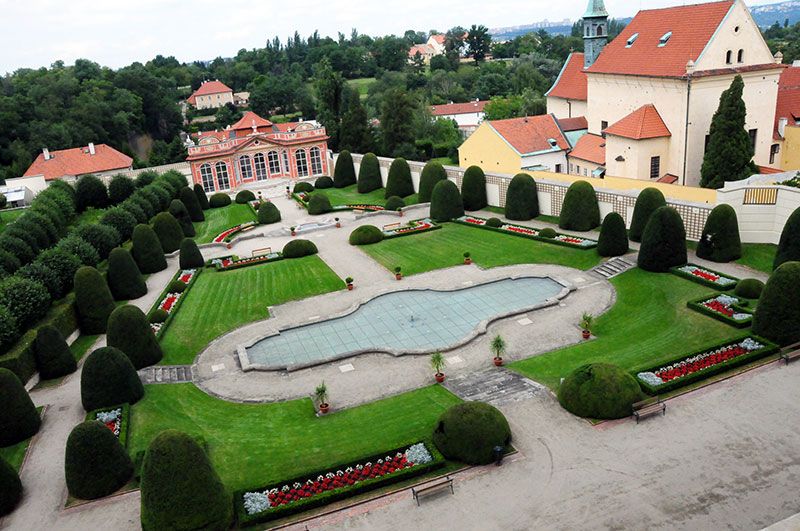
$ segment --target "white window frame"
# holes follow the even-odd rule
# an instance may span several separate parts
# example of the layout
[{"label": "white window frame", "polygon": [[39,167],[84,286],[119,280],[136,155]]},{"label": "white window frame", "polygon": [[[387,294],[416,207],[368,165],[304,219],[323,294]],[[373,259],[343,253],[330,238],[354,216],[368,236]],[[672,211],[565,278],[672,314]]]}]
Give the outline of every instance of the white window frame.
[{"label": "white window frame", "polygon": [[214,177],[212,167],[210,163],[205,163],[201,165],[199,170],[201,178],[201,184],[205,192],[212,192],[216,190]]},{"label": "white window frame", "polygon": [[265,158],[263,153],[256,153],[253,158],[255,168],[255,172],[256,180],[260,181],[265,180],[269,177],[266,163]]},{"label": "white window frame", "polygon": [[294,155],[297,173],[297,177],[309,177],[309,167],[307,155],[305,149],[299,149],[295,151]]},{"label": "white window frame", "polygon": [[278,152],[274,150],[267,153],[267,159],[269,166],[269,171],[271,175],[281,175],[285,173],[281,168],[280,157]]},{"label": "white window frame", "polygon": [[215,164],[215,169],[217,184],[220,190],[226,190],[230,189],[230,177],[227,163],[220,161]]},{"label": "white window frame", "polygon": [[310,155],[311,167],[312,175],[318,176],[323,174],[323,166],[321,152],[320,148],[316,147],[310,148]]},{"label": "white window frame", "polygon": [[242,180],[249,180],[253,178],[253,167],[251,161],[250,155],[242,155],[238,160],[240,175]]}]

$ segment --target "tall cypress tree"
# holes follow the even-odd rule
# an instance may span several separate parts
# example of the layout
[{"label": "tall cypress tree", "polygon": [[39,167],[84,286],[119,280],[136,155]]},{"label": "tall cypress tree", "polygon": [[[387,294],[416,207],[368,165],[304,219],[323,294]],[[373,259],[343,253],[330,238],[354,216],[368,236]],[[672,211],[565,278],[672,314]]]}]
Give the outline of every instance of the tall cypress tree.
[{"label": "tall cypress tree", "polygon": [[346,91],[343,91],[344,106],[345,110],[342,116],[341,124],[339,150],[348,150],[355,153],[367,153],[372,149],[373,141],[372,132],[369,125],[367,112],[363,104],[361,103],[359,94],[357,90],[345,86]]},{"label": "tall cypress tree", "polygon": [[737,75],[728,89],[721,94],[719,106],[712,119],[709,141],[701,170],[701,187],[719,189],[727,181],[735,181],[745,179],[758,171],[753,161],[754,151],[749,134],[745,128],[746,107],[742,97],[744,85],[741,75]]}]

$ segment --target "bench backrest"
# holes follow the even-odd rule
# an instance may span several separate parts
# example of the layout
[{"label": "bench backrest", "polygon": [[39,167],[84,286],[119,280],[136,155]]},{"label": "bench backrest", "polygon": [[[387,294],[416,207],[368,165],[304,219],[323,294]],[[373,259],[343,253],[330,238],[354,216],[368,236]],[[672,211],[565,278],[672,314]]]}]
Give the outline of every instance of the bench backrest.
[{"label": "bench backrest", "polygon": [[632,410],[635,411],[660,403],[659,397],[652,397],[632,404]]},{"label": "bench backrest", "polygon": [[389,230],[395,229],[400,227],[401,225],[401,223],[397,222],[399,223],[394,223],[382,226],[384,231]]},{"label": "bench backrest", "polygon": [[272,252],[271,247],[267,247],[265,248],[257,249],[253,250],[251,256],[254,257],[267,255],[271,253]]}]

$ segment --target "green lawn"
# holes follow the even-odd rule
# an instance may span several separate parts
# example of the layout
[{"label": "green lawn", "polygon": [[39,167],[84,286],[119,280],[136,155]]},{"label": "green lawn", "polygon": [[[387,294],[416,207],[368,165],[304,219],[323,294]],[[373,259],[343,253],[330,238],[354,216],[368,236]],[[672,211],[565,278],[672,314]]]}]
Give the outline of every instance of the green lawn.
[{"label": "green lawn", "polygon": [[[9,463],[18,473],[21,467],[32,438],[29,438],[15,445],[0,448],[0,457],[8,463]],[[37,407],[37,412],[41,415],[43,407]]]},{"label": "green lawn", "polygon": [[4,210],[0,211],[0,233],[4,231],[7,226],[15,221],[27,210],[23,208],[18,208],[11,210]]},{"label": "green lawn", "polygon": [[243,325],[267,317],[267,307],[345,288],[344,283],[317,255],[298,259],[291,259],[224,272],[207,269],[197,279],[161,339],[165,356],[161,363],[166,365],[177,364],[191,364],[198,353],[217,337]]},{"label": "green lawn", "polygon": [[[79,362],[88,352],[99,336],[97,335],[80,335],[69,347],[76,361]],[[66,376],[61,377],[48,380],[40,380],[33,389],[38,390],[58,386],[63,382]],[[121,305],[117,302],[117,306]]]},{"label": "green lawn", "polygon": [[563,265],[583,270],[588,269],[599,263],[601,259],[595,250],[579,250],[452,223],[446,223],[441,230],[388,240],[376,244],[359,247],[391,272],[397,266],[401,267],[404,275],[411,275],[457,265],[463,263],[463,252],[470,252],[474,262],[485,268],[524,263],[545,263]]},{"label": "green lawn", "polygon": [[[311,399],[268,404],[239,404],[212,398],[191,384],[149,385],[143,400],[133,406],[129,448],[132,457],[143,450],[158,433],[166,429],[176,429],[205,439],[213,463],[225,484],[232,489],[252,488],[333,466],[429,437],[441,412],[460,400],[441,386],[432,386],[318,418]],[[331,396],[332,403],[336,405],[336,396]]]},{"label": "green lawn", "polygon": [[[514,363],[511,367],[528,377],[555,389],[562,378],[581,365],[594,362],[606,362],[618,365],[627,370],[672,359],[677,355],[691,352],[744,332],[687,308],[687,301],[713,293],[711,289],[670,274],[657,274],[634,269],[611,280],[617,291],[617,301],[613,308],[598,319],[593,331],[597,339]],[[565,328],[575,327],[575,323],[564,323]],[[581,332],[574,328],[575,337]]]},{"label": "green lawn", "polygon": [[360,99],[365,99],[368,95],[369,87],[376,82],[376,78],[372,77],[368,78],[361,78],[349,80],[347,82],[350,86],[358,91]]},{"label": "green lawn", "polygon": [[772,273],[772,268],[777,250],[777,246],[772,244],[758,244],[746,243],[742,245],[743,256],[737,262],[737,263],[768,274]]},{"label": "green lawn", "polygon": [[[529,223],[535,224],[537,220],[538,221],[558,225],[559,221],[559,217],[555,216],[544,215],[540,215]],[[491,206],[487,206],[484,210],[503,216],[505,215],[505,209],[501,207]]]},{"label": "green lawn", "polygon": [[[358,193],[356,184],[343,188],[334,188],[324,189],[312,192],[312,194],[324,193],[329,199],[332,206],[340,206],[350,204],[371,204],[384,206],[386,202],[385,193],[385,189],[382,188],[365,194]],[[404,199],[407,206],[418,203],[418,195],[414,194]]]},{"label": "green lawn", "polygon": [[195,239],[198,244],[209,243],[222,232],[239,224],[256,220],[255,215],[249,205],[233,203],[229,206],[220,208],[205,210],[205,221],[194,223],[196,234]]},{"label": "green lawn", "polygon": [[91,224],[95,224],[99,222],[101,217],[105,214],[106,210],[91,207],[79,214],[74,223],[74,226],[87,225]]}]

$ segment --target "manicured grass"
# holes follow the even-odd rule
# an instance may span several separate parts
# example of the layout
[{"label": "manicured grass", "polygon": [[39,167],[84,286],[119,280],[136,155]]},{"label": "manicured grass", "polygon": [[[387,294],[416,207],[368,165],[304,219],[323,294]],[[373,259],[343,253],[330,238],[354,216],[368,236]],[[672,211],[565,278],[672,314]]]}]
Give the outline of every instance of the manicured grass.
[{"label": "manicured grass", "polygon": [[212,463],[229,489],[255,488],[276,481],[315,471],[429,437],[440,413],[460,400],[441,386],[432,386],[318,418],[311,400],[305,399],[273,404],[237,404],[210,397],[191,384],[147,385],[144,399],[133,406],[129,448],[132,456],[143,450],[158,433],[166,429],[176,429],[206,439]]},{"label": "manicured grass", "polygon": [[209,243],[222,232],[239,224],[256,220],[255,215],[249,205],[234,203],[226,207],[211,209],[204,211],[206,221],[194,223],[196,234],[195,239],[198,244]]},{"label": "manicured grass", "polygon": [[74,226],[87,225],[91,224],[95,224],[99,222],[101,217],[105,214],[106,210],[104,209],[97,209],[91,207],[79,214],[74,223]]},{"label": "manicured grass", "polygon": [[0,211],[0,234],[4,231],[7,226],[15,221],[27,210],[23,208],[18,208],[11,210],[4,210]]},{"label": "manicured grass", "polygon": [[369,78],[361,78],[349,80],[347,82],[350,86],[358,91],[360,99],[365,99],[368,95],[368,91],[370,86],[376,82],[376,78],[371,77]]},{"label": "manicured grass", "polygon": [[198,353],[217,337],[247,323],[267,318],[267,307],[342,289],[346,285],[318,256],[286,260],[224,272],[208,269],[199,276],[161,339],[165,356],[161,363],[166,365],[177,364],[191,364]]},{"label": "manicured grass", "polygon": [[601,259],[595,250],[578,250],[481,229],[450,223],[446,223],[441,230],[388,240],[359,248],[392,272],[397,265],[401,267],[404,275],[410,275],[462,264],[464,252],[470,252],[474,262],[485,268],[524,263],[545,263],[563,265],[583,270],[588,269],[599,263]]},{"label": "manicured grass", "polygon": [[81,335],[70,345],[70,349],[75,357],[76,361],[80,361],[84,357],[95,342],[99,336],[95,335]]},{"label": "manicured grass", "polygon": [[[312,194],[323,193],[328,196],[332,206],[338,206],[350,204],[371,204],[384,206],[386,202],[385,193],[385,189],[382,188],[365,194],[358,193],[356,184],[343,188],[332,188],[313,191]],[[403,199],[407,206],[418,203],[418,197],[416,193]]]},{"label": "manicured grass", "polygon": [[[0,448],[0,457],[8,463],[9,463],[18,473],[21,467],[32,438],[29,438],[15,445]],[[41,414],[43,407],[37,407],[37,412]]]},{"label": "manicured grass", "polygon": [[[671,274],[657,274],[634,269],[611,280],[617,291],[617,300],[613,308],[598,319],[593,331],[597,339],[514,363],[511,368],[555,390],[563,377],[579,366],[595,362],[614,363],[627,371],[673,359],[680,353],[687,353],[743,333],[739,330],[687,308],[687,301],[712,293],[710,289]],[[576,338],[580,332],[575,323],[562,323],[569,329],[573,328]]]},{"label": "manicured grass", "polygon": [[[539,222],[550,223],[558,226],[559,221],[559,217],[555,216],[544,215],[540,215],[533,220],[525,223],[535,226],[537,221]],[[487,206],[484,210],[497,214],[501,216],[505,216],[505,209],[501,207],[493,206]]]},{"label": "manicured grass", "polygon": [[743,254],[741,258],[735,262],[737,263],[768,274],[772,273],[773,264],[777,250],[777,246],[772,244],[759,244],[747,243],[742,245],[742,250]]}]

